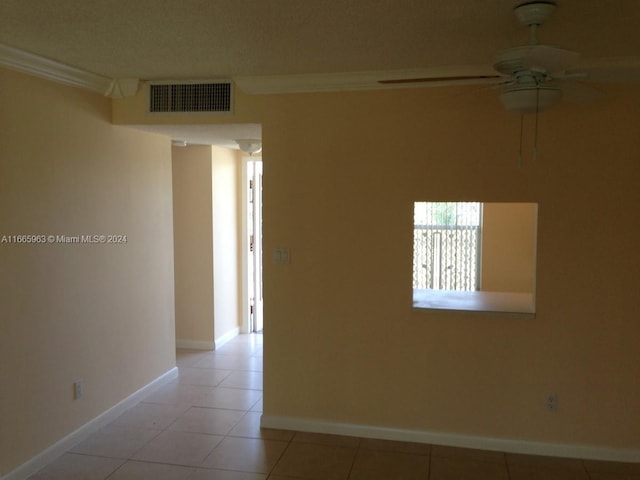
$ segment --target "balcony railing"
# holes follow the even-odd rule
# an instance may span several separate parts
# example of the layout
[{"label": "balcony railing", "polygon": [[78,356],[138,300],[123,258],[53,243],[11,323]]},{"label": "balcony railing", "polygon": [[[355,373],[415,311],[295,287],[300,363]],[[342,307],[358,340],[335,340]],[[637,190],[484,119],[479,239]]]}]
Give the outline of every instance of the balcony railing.
[{"label": "balcony railing", "polygon": [[471,291],[479,290],[479,277],[480,227],[472,225],[445,226],[439,225],[414,225],[414,244],[413,289],[420,289]]}]

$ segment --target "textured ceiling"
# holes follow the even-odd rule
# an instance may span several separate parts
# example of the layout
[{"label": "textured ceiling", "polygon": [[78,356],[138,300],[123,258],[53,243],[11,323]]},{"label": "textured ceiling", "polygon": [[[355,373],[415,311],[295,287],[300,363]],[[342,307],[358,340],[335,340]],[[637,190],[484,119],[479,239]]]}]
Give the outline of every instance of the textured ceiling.
[{"label": "textured ceiling", "polygon": [[[43,56],[108,77],[132,77],[144,79],[224,77],[242,75],[344,72],[374,70],[421,69],[446,65],[490,64],[495,51],[527,42],[526,30],[518,24],[512,13],[515,0],[93,0],[0,0],[0,43]],[[540,30],[541,41],[580,51],[585,58],[640,56],[640,0],[559,0],[559,6],[551,21]]]},{"label": "textured ceiling", "polygon": [[[132,77],[144,80],[400,70],[472,65],[490,65],[494,54],[499,50],[527,42],[527,31],[515,19],[511,9],[523,0],[79,0],[0,0],[0,43],[108,77]],[[540,28],[541,42],[579,51],[585,61],[625,57],[640,59],[640,0],[558,0],[559,7],[548,24]]]}]

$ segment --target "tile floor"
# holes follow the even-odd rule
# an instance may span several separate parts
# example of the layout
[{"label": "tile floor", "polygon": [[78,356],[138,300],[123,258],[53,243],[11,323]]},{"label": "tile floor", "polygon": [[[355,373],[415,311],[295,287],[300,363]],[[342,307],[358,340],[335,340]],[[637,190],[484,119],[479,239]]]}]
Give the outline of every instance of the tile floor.
[{"label": "tile floor", "polygon": [[510,479],[515,480],[640,480],[640,464],[629,464],[540,457],[399,442],[263,429],[259,425],[262,408],[262,335],[240,335],[214,352],[180,350],[177,357],[179,376],[160,387],[109,425],[78,445],[36,474],[30,479],[151,480],[394,480]]}]

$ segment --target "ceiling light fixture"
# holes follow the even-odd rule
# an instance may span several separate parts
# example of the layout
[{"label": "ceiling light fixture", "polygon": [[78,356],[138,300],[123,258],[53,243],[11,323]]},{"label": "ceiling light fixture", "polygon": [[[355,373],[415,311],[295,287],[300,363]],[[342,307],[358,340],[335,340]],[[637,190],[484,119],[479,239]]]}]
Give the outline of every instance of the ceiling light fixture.
[{"label": "ceiling light fixture", "polygon": [[548,109],[558,103],[562,97],[562,93],[561,89],[555,86],[549,85],[528,86],[524,87],[516,85],[513,87],[507,87],[499,96],[501,102],[506,109],[520,113],[534,113],[541,112]]},{"label": "ceiling light fixture", "polygon": [[262,144],[261,140],[257,139],[239,139],[235,141],[238,145],[240,150],[244,153],[251,155],[255,153],[259,153],[262,149]]}]

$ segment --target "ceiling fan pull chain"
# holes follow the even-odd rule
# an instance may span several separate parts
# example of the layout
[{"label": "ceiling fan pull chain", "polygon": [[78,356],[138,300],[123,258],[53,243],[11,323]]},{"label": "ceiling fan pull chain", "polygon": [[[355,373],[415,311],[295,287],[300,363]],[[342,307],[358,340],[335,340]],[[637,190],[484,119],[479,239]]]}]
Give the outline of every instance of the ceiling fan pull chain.
[{"label": "ceiling fan pull chain", "polygon": [[521,113],[520,118],[520,132],[519,145],[518,166],[522,168],[522,155],[523,135],[523,124],[524,114]]},{"label": "ceiling fan pull chain", "polygon": [[538,131],[538,127],[539,105],[539,85],[536,89],[536,109],[535,114],[534,137],[534,142],[532,155],[535,162],[537,159],[537,149]]}]

